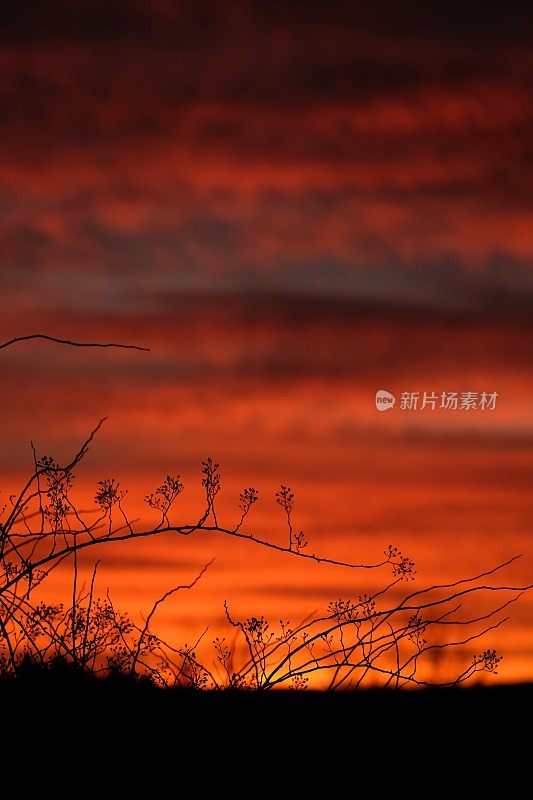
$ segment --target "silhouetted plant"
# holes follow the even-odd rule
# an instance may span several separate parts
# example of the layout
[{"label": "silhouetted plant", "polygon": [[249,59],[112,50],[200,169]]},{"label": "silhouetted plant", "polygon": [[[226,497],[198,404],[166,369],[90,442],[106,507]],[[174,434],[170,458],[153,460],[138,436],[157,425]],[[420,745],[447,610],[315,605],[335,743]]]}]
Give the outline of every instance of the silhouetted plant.
[{"label": "silhouetted plant", "polygon": [[[68,464],[61,465],[48,455],[38,458],[32,444],[35,468],[20,492],[10,497],[0,513],[0,675],[16,674],[29,659],[44,664],[59,659],[93,675],[112,672],[147,677],[158,684],[187,686],[196,689],[269,689],[281,686],[304,690],[312,679],[331,689],[364,686],[369,680],[393,687],[429,683],[427,663],[436,650],[467,646],[503,623],[500,613],[532,586],[488,585],[483,581],[514,562],[515,558],[470,578],[403,593],[400,588],[416,578],[415,562],[391,544],[382,557],[373,564],[351,563],[310,552],[304,533],[293,529],[294,492],[283,484],[275,496],[284,513],[289,539],[285,546],[242,530],[260,496],[254,487],[245,488],[238,497],[239,516],[235,525],[222,525],[217,518],[216,500],[221,490],[220,466],[210,458],[201,463],[205,504],[195,524],[178,524],[172,519],[176,501],[185,488],[179,475],[167,475],[158,487],[144,498],[148,507],[159,515],[154,525],[144,528],[129,520],[124,503],[127,492],[113,476],[96,482],[94,516],[77,508],[72,493],[77,470],[104,421],[100,421]],[[155,601],[142,626],[114,608],[109,592],[105,598],[94,596],[98,562],[94,566],[88,590],[79,589],[78,555],[81,550],[152,536],[171,531],[187,538],[200,530],[235,537],[290,557],[357,570],[390,568],[391,577],[378,592],[333,600],[322,613],[310,616],[296,626],[283,619],[275,628],[262,614],[234,620],[226,603],[226,620],[238,639],[230,645],[220,636],[213,639],[213,664],[201,657],[200,651],[206,630],[194,644],[175,647],[162,640],[152,628],[157,609],[178,591],[192,589],[205,573],[208,563],[190,583],[174,586]],[[44,603],[37,591],[57,567],[66,562],[72,563],[72,589],[70,605]],[[502,657],[487,648],[446,683],[462,683],[481,671],[496,674]],[[463,603],[469,598],[485,596],[502,591],[507,598],[484,613],[464,614]],[[453,627],[464,633],[443,643],[438,631]],[[88,345],[37,335],[21,339],[43,338],[78,347]]]},{"label": "silhouetted plant", "polygon": [[170,525],[168,515],[174,503],[178,496],[184,488],[179,475],[174,477],[168,474],[162,484],[152,493],[145,497],[145,501],[150,508],[161,511],[161,521],[160,525]]}]

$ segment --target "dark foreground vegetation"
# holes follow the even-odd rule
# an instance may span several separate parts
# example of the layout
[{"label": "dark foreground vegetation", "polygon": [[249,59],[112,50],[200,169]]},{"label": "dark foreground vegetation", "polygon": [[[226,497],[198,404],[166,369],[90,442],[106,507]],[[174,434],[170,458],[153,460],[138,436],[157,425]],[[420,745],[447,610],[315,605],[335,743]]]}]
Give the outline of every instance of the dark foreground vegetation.
[{"label": "dark foreground vegetation", "polygon": [[65,710],[71,715],[73,708],[82,718],[88,714],[106,724],[130,716],[140,721],[187,720],[188,726],[224,720],[225,728],[231,728],[246,719],[254,725],[282,716],[297,727],[306,719],[318,721],[339,720],[376,727],[395,720],[403,730],[409,724],[437,726],[452,724],[458,734],[462,725],[478,725],[484,720],[496,721],[513,726],[529,718],[533,707],[533,684],[471,684],[467,686],[433,687],[401,691],[380,688],[330,692],[306,690],[257,691],[243,690],[205,691],[180,687],[162,688],[146,678],[136,678],[118,673],[102,678],[74,668],[65,662],[45,666],[27,663],[16,676],[0,678],[0,704],[3,711],[44,708],[60,716]]},{"label": "dark foreground vegetation", "polygon": [[[302,740],[325,739],[332,748],[350,748],[359,760],[387,740],[410,747],[416,760],[418,746],[432,743],[438,732],[452,743],[466,732],[470,748],[506,737],[529,724],[533,685],[480,685],[477,681],[498,675],[502,656],[490,647],[490,634],[507,621],[509,610],[533,585],[516,585],[505,573],[519,556],[480,567],[478,573],[437,585],[419,585],[414,561],[391,544],[370,563],[354,563],[317,552],[294,523],[294,494],[284,484],[275,495],[286,525],[284,539],[273,540],[255,533],[249,521],[260,494],[253,486],[241,490],[233,520],[221,521],[216,503],[222,485],[219,465],[210,458],[202,463],[203,505],[194,521],[180,521],[179,498],[185,488],[178,474],[163,476],[161,484],[145,496],[147,523],[129,517],[127,492],[113,476],[97,481],[92,509],[83,510],[74,502],[76,473],[104,420],[100,421],[67,464],[31,449],[33,460],[26,483],[0,505],[0,710],[5,738],[18,747],[31,731],[33,747],[55,742],[50,731],[59,726],[78,748],[78,736],[95,730],[96,757],[115,758],[116,747],[139,742],[159,748],[165,743],[179,753],[190,744],[231,749],[242,767],[241,748],[255,746],[258,734],[268,741],[254,752],[259,764],[256,783],[263,782],[264,761],[282,756],[293,767],[309,760]],[[163,591],[140,621],[114,607],[109,588],[98,586],[98,566],[109,550],[126,548],[129,541],[171,534],[177,539],[202,535],[238,538],[253,547],[277,552],[278,557],[350,570],[354,578],[352,596],[334,598],[325,607],[296,624],[288,620],[269,621],[261,615],[240,619],[233,615],[230,600],[224,604],[227,635],[189,645],[164,641],[157,632],[157,613],[176,593],[192,591],[212,562]],[[71,583],[67,598],[44,602],[41,591],[57,568],[68,569]],[[433,670],[442,652],[461,656],[456,672],[440,679]],[[357,574],[363,580],[369,569],[383,574],[382,586],[371,595],[359,592]],[[23,740],[14,734],[14,725],[23,727]],[[417,761],[406,765],[416,779]],[[317,681],[331,691],[312,691]],[[90,346],[61,340],[65,345]]]}]

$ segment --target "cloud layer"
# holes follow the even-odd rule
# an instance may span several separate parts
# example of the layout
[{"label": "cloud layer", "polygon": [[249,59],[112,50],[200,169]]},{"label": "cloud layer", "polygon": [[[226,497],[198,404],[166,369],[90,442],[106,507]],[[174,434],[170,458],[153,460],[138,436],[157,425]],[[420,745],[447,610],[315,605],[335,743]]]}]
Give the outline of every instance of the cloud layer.
[{"label": "cloud layer", "polygon": [[11,11],[0,49],[2,120],[0,241],[3,289],[22,301],[64,310],[137,307],[151,287],[174,291],[239,290],[345,295],[388,302],[476,306],[476,297],[502,292],[510,302],[532,298],[532,203],[527,168],[531,155],[531,55],[525,46],[529,22],[519,7],[503,15],[473,3],[469,11],[446,3],[446,12],[415,2],[375,10],[365,3],[305,4],[269,3],[267,8],[244,2],[212,4],[154,2],[150,4],[82,4],[48,3],[23,22]]}]

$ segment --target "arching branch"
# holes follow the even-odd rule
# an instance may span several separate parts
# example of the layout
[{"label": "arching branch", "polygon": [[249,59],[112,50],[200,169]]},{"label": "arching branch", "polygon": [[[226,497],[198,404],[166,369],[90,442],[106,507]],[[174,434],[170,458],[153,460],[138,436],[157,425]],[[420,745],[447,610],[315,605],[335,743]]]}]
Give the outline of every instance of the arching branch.
[{"label": "arching branch", "polygon": [[38,339],[80,348],[112,348],[127,349],[139,351],[150,352],[150,348],[138,345],[118,343],[79,342],[67,339],[64,339],[44,334],[37,333],[13,338],[5,342],[0,344],[0,350],[11,346],[16,343],[26,341]]}]

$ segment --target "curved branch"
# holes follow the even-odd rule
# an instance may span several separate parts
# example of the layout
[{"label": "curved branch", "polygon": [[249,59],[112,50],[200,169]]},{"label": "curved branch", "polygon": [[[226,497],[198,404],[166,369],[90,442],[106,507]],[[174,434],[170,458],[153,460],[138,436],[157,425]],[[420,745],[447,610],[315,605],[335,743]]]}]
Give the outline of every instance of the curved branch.
[{"label": "curved branch", "polygon": [[0,344],[0,350],[8,347],[16,343],[26,341],[38,339],[45,340],[74,347],[109,348],[129,349],[133,350],[149,352],[150,348],[131,344],[113,343],[91,343],[81,342],[50,336],[51,335],[37,333],[13,338]]}]

